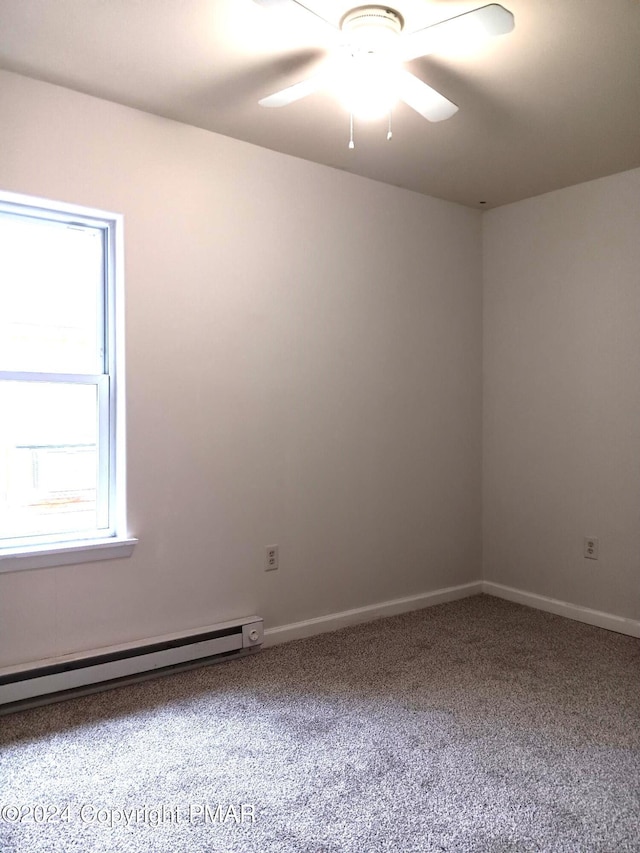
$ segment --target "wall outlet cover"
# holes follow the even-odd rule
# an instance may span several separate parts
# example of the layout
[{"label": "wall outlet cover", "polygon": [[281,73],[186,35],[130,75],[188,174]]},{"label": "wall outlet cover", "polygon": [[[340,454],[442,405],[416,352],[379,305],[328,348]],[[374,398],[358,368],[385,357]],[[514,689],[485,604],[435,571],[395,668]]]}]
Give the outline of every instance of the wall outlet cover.
[{"label": "wall outlet cover", "polygon": [[266,546],[265,565],[265,571],[273,571],[279,569],[279,549],[277,545]]},{"label": "wall outlet cover", "polygon": [[584,542],[584,558],[589,559],[598,560],[599,556],[599,542],[598,538],[594,537],[585,537]]}]

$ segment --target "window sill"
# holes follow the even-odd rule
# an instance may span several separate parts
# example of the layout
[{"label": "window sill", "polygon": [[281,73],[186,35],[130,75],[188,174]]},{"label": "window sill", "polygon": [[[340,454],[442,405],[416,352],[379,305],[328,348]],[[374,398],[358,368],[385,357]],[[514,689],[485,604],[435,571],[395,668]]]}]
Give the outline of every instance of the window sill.
[{"label": "window sill", "polygon": [[0,551],[0,573],[31,569],[35,569],[130,557],[138,540],[134,538],[109,538],[109,539],[74,542],[63,542],[55,544],[7,549]]}]

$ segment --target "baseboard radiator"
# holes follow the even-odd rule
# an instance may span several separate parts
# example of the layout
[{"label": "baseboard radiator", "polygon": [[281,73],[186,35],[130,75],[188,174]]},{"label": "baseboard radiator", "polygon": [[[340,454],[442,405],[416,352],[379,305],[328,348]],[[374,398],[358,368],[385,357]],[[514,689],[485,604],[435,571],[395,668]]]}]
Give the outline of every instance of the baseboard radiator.
[{"label": "baseboard radiator", "polygon": [[27,705],[41,704],[58,699],[156,675],[193,665],[200,665],[252,653],[258,650],[264,640],[263,619],[253,616],[238,621],[219,624],[190,633],[157,638],[135,645],[117,647],[86,656],[71,656],[43,661],[29,667],[12,667],[0,672],[0,712]]}]

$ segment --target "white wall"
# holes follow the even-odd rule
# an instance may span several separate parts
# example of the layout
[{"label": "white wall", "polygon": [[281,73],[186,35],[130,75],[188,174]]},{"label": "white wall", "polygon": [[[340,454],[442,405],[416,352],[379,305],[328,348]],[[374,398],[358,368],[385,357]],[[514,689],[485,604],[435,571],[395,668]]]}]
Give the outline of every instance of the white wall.
[{"label": "white wall", "polygon": [[[483,536],[484,579],[628,618],[640,618],[640,170],[634,170],[490,211],[484,216],[484,413]],[[600,558],[598,562],[583,559],[584,536],[600,537]]]},{"label": "white wall", "polygon": [[[128,425],[130,532],[141,539],[131,559],[0,575],[0,666],[201,626],[257,611],[272,626],[480,579],[481,409],[481,238],[478,212],[345,174],[19,76],[0,73],[0,188],[125,213],[126,242]],[[271,542],[280,544],[281,570],[264,574],[262,549]]]}]

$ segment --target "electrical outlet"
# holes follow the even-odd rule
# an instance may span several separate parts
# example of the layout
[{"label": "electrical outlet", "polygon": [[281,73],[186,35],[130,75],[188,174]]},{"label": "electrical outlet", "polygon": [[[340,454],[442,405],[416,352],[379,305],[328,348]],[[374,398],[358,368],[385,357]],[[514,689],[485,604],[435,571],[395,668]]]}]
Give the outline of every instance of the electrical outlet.
[{"label": "electrical outlet", "polygon": [[584,557],[588,559],[598,560],[599,556],[599,542],[598,538],[592,537],[585,537],[584,542]]},{"label": "electrical outlet", "polygon": [[265,571],[271,571],[279,569],[279,552],[278,545],[272,545],[266,547],[265,567]]}]

